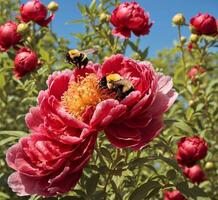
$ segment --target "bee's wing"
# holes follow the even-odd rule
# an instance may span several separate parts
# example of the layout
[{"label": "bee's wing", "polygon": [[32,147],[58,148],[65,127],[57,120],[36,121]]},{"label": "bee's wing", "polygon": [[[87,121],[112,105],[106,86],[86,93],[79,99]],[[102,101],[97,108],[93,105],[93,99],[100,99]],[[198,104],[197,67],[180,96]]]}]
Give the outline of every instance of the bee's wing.
[{"label": "bee's wing", "polygon": [[98,49],[96,48],[89,48],[91,49],[82,50],[83,53],[88,54],[94,54],[98,52]]}]

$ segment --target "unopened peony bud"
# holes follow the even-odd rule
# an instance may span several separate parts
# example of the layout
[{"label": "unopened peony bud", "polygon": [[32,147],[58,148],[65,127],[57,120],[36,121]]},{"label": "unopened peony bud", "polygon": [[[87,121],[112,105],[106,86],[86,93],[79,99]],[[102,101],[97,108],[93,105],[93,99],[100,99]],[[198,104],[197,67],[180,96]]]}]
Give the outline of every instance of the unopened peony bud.
[{"label": "unopened peony bud", "polygon": [[34,42],[33,41],[33,38],[29,36],[28,36],[26,40],[30,43]]},{"label": "unopened peony bud", "polygon": [[192,100],[189,101],[189,106],[193,106],[194,105],[194,101]]},{"label": "unopened peony bud", "polygon": [[186,37],[182,36],[181,37],[180,39],[182,44],[185,44],[187,40],[186,41]]},{"label": "unopened peony bud", "polygon": [[199,39],[199,36],[195,34],[191,34],[190,39],[191,42],[193,43],[197,43]]},{"label": "unopened peony bud", "polygon": [[4,24],[0,26],[0,51],[7,51],[10,47],[15,46],[19,43],[21,39],[21,35],[18,33],[17,32],[17,25],[16,23],[12,21],[9,21]]},{"label": "unopened peony bud", "polygon": [[164,200],[188,200],[179,192],[181,191],[175,190],[171,191],[165,190],[164,193]]},{"label": "unopened peony bud", "polygon": [[199,165],[194,165],[193,167],[187,168],[189,167],[184,167],[183,172],[186,177],[193,183],[195,183],[199,184],[207,179],[205,174],[204,172]]},{"label": "unopened peony bud", "polygon": [[184,25],[185,23],[185,18],[182,13],[177,13],[172,19],[173,24],[176,25]]},{"label": "unopened peony bud", "polygon": [[188,71],[188,73],[187,74],[189,78],[193,81],[195,81],[197,75],[204,74],[202,73],[206,72],[206,69],[200,66],[201,65],[197,65],[193,67]]},{"label": "unopened peony bud", "polygon": [[38,25],[43,26],[47,26],[54,18],[54,14],[52,13],[50,17],[47,18],[48,8],[39,0],[30,0],[32,1],[28,1],[20,7],[21,20],[26,23],[30,21],[33,21],[37,23]]},{"label": "unopened peony bud", "polygon": [[204,14],[200,13],[199,14],[191,18],[190,23],[191,28],[190,28],[192,33],[195,33],[199,35],[209,35],[214,36],[218,34],[217,28],[217,24],[216,19],[215,17],[210,15],[207,13]]},{"label": "unopened peony bud", "polygon": [[207,162],[205,165],[205,169],[208,170],[210,170],[214,168],[214,163],[212,162]]},{"label": "unopened peony bud", "polygon": [[28,24],[24,23],[20,23],[17,28],[17,32],[20,34],[24,35],[24,34],[28,33],[29,29],[29,28]]},{"label": "unopened peony bud", "polygon": [[53,12],[57,11],[59,7],[58,3],[54,2],[56,1],[52,1],[48,4],[47,8],[49,8],[47,9]]},{"label": "unopened peony bud", "polygon": [[105,13],[101,13],[99,17],[100,21],[107,21],[108,17],[109,16]]},{"label": "unopened peony bud", "polygon": [[197,136],[193,136],[191,137],[184,137],[177,143],[178,145],[177,158],[177,162],[181,165],[189,167],[192,167],[198,161],[206,157],[208,148],[207,143],[204,139]]},{"label": "unopened peony bud", "polygon": [[29,73],[38,67],[38,59],[37,54],[33,51],[27,48],[21,48],[17,53],[14,62],[14,73],[17,79],[22,78],[25,74]]}]

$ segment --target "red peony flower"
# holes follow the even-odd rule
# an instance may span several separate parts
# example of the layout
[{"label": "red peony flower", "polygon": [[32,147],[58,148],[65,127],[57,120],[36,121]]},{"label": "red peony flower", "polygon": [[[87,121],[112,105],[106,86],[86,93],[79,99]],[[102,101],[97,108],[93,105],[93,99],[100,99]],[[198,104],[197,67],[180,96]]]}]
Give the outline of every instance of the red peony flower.
[{"label": "red peony flower", "polygon": [[45,196],[51,196],[67,192],[73,187],[74,187],[80,178],[84,167],[85,167],[91,156],[94,148],[97,134],[94,134],[81,141],[80,144],[68,145],[58,142],[47,137],[45,132],[42,131],[37,133],[35,132],[26,137],[20,139],[19,143],[14,145],[9,149],[8,149],[6,158],[8,165],[16,171],[8,177],[8,184],[17,195],[22,196],[31,195],[35,194]]},{"label": "red peony flower", "polygon": [[184,167],[183,172],[185,176],[191,180],[191,182],[195,183],[199,183],[198,184],[206,180],[206,176],[203,171],[199,165],[194,165],[193,167],[187,168],[189,167]]},{"label": "red peony flower", "polygon": [[15,75],[17,78],[21,78],[22,77],[26,74],[32,71],[38,67],[38,58],[36,54],[36,53],[31,50],[27,48],[21,48],[17,53],[14,62],[14,66],[15,64],[14,71]]},{"label": "red peony flower", "polygon": [[175,190],[171,191],[165,190],[164,193],[164,200],[188,200],[179,192],[181,191]]},{"label": "red peony flower", "polygon": [[31,21],[31,20],[35,22],[41,26],[47,26],[54,18],[54,13],[52,13],[50,17],[46,19],[48,11],[47,7],[43,4],[42,4],[40,0],[31,0],[26,3],[27,4],[22,4],[20,8],[21,17],[20,17],[22,21],[27,23],[27,22]]},{"label": "red peony flower", "polygon": [[191,17],[190,23],[192,27],[196,33],[196,34],[201,35],[216,35],[218,33],[217,28],[216,19],[212,16],[206,13],[206,14],[199,13],[199,14],[192,18]]},{"label": "red peony flower", "polygon": [[153,23],[149,21],[149,14],[144,11],[144,10],[138,3],[134,2],[124,2],[119,5],[112,13],[110,21],[115,27],[112,32],[115,35],[123,37],[128,38],[130,37],[131,31],[137,36],[148,34]]},{"label": "red peony flower", "polygon": [[206,141],[204,139],[197,136],[192,136],[194,137],[183,137],[178,143],[177,160],[180,165],[189,167],[193,166],[196,162],[206,157],[208,148],[207,145]]},{"label": "red peony flower", "polygon": [[187,74],[189,78],[193,81],[195,81],[196,77],[197,74],[201,74],[207,71],[206,70],[206,69],[200,66],[201,65],[197,65],[195,66],[189,70]]},{"label": "red peony flower", "polygon": [[16,45],[20,42],[21,38],[21,37],[17,32],[17,25],[16,23],[12,21],[8,21],[8,22],[0,26],[0,51],[7,51],[11,46],[15,46]]}]

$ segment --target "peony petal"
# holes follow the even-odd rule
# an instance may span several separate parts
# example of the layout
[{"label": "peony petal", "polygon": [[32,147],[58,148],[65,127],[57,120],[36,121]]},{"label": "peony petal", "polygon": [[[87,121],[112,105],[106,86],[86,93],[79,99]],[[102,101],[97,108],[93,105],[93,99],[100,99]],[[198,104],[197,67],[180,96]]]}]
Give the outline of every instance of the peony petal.
[{"label": "peony petal", "polygon": [[51,16],[46,19],[45,19],[41,21],[37,21],[36,23],[41,26],[45,26],[44,27],[48,26],[49,23],[55,18],[55,14],[53,13],[52,12]]},{"label": "peony petal", "polygon": [[172,89],[173,85],[173,82],[171,77],[169,76],[160,75],[158,80],[159,92],[163,92],[161,93],[166,94]]},{"label": "peony petal", "polygon": [[122,37],[120,38],[125,38],[125,39],[130,37],[131,35],[131,33],[129,29],[119,28],[115,28],[112,30],[112,34],[115,36]]},{"label": "peony petal", "polygon": [[138,102],[141,96],[141,95],[140,91],[134,91],[132,92],[122,100],[121,101],[120,103],[125,105],[129,107],[132,106],[137,102]]},{"label": "peony petal", "polygon": [[109,141],[115,146],[119,148],[125,148],[133,146],[139,143],[141,138],[141,135],[138,129],[133,129],[129,127],[124,124],[112,124],[105,128],[105,133]]},{"label": "peony petal", "polygon": [[119,105],[119,103],[117,100],[109,99],[99,103],[96,107],[95,111],[90,122],[90,124],[93,128],[96,127],[101,127],[106,126],[112,121],[115,119],[117,119],[122,115],[124,114],[126,110],[126,106],[124,105]]},{"label": "peony petal", "polygon": [[147,127],[140,129],[141,135],[141,140],[138,144],[131,148],[136,151],[137,151],[141,149],[152,140],[153,140],[153,138],[157,137],[164,126],[163,120],[162,117],[158,117],[160,118],[153,119],[150,122]]},{"label": "peony petal", "polygon": [[43,124],[43,119],[40,112],[40,108],[38,107],[32,107],[31,109],[30,107],[29,113],[26,114],[25,119],[25,120],[27,127],[33,131],[37,131],[36,132],[40,130],[40,126],[44,125]]},{"label": "peony petal", "polygon": [[120,54],[117,54],[112,56],[103,63],[102,68],[102,75],[104,76],[111,73],[119,73],[120,69],[121,71],[123,66],[122,64],[123,60],[124,60],[124,56]]},{"label": "peony petal", "polygon": [[162,93],[158,93],[154,101],[150,107],[146,110],[147,111],[145,112],[152,113],[152,116],[156,116],[161,115],[169,109],[175,101],[177,99],[178,93],[173,90],[172,90],[170,91],[166,94],[166,95]]},{"label": "peony petal", "polygon": [[55,76],[51,76],[48,81],[49,85],[48,84],[49,90],[49,95],[54,95],[60,102],[61,98],[61,97],[66,90],[68,89],[68,85],[70,78],[71,73],[67,73],[69,72],[67,70],[66,72],[54,77]]}]

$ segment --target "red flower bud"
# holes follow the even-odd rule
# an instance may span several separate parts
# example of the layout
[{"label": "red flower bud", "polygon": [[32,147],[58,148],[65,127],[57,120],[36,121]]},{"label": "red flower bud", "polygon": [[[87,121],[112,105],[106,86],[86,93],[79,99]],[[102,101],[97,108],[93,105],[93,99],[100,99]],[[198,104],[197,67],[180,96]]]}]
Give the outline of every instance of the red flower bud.
[{"label": "red flower bud", "polygon": [[190,167],[194,165],[197,161],[203,159],[205,156],[206,158],[208,147],[206,142],[204,139],[197,136],[192,136],[194,137],[184,137],[176,144],[178,144],[178,148],[177,155],[176,157],[179,164],[185,166]]},{"label": "red flower bud", "polygon": [[148,34],[153,23],[149,21],[149,14],[144,11],[144,10],[138,3],[134,2],[124,2],[119,5],[112,13],[110,21],[115,27],[115,29],[111,32],[115,35],[128,38],[130,37],[130,34],[131,30],[136,36],[144,35]]},{"label": "red flower bud", "polygon": [[192,27],[194,32],[199,35],[216,35],[218,33],[217,28],[217,26],[216,19],[212,16],[206,13],[207,14],[203,14],[199,13],[199,14],[192,18],[191,17],[190,23]]},{"label": "red flower bud", "polygon": [[201,74],[205,72],[206,71],[205,68],[202,67],[198,65],[196,66],[195,66],[189,70],[187,74],[189,78],[193,81],[195,81],[196,76],[197,74]]},{"label": "red flower bud", "polygon": [[48,10],[46,6],[43,4],[42,4],[40,0],[30,0],[32,1],[28,1],[25,5],[24,3],[20,8],[21,18],[22,21],[27,23],[27,22],[31,21],[31,20],[35,22],[41,26],[46,26],[53,20],[54,16],[53,12],[52,15],[48,18],[46,20]]},{"label": "red flower bud", "polygon": [[17,25],[16,23],[12,21],[8,21],[8,22],[0,26],[0,50],[2,51],[6,51],[12,46],[16,46],[14,45],[18,44],[21,39],[21,37],[17,32]]},{"label": "red flower bud", "polygon": [[191,180],[191,182],[195,183],[199,183],[198,184],[206,180],[207,179],[203,171],[199,165],[194,165],[193,167],[187,168],[189,167],[184,167],[183,172],[185,176]]},{"label": "red flower bud", "polygon": [[23,77],[26,74],[32,71],[36,68],[37,68],[38,64],[38,58],[36,54],[36,53],[31,50],[26,48],[23,48],[19,50],[15,58],[14,63],[15,66],[14,71],[16,77],[19,78]]},{"label": "red flower bud", "polygon": [[164,200],[188,200],[179,192],[181,191],[175,190],[171,191],[165,190],[164,193]]}]

